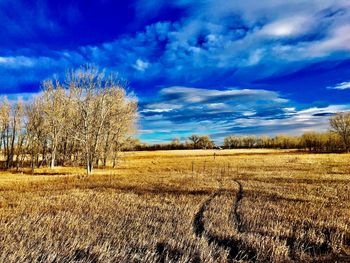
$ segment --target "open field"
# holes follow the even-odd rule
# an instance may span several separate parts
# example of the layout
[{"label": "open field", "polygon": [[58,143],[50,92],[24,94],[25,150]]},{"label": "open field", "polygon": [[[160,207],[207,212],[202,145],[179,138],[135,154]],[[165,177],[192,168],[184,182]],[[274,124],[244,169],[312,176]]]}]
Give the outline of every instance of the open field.
[{"label": "open field", "polygon": [[219,262],[350,262],[350,154],[305,154],[292,151],[262,150],[193,150],[189,151],[132,152],[124,153],[116,169],[98,169],[92,177],[85,177],[83,168],[38,169],[35,175],[0,172],[0,262]]}]

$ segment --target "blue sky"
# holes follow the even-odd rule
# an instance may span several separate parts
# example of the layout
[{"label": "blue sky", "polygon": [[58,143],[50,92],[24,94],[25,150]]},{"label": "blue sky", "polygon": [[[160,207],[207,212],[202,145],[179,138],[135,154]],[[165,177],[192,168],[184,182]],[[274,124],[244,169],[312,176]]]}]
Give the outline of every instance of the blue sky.
[{"label": "blue sky", "polygon": [[12,99],[20,96],[27,99],[39,92],[41,81],[55,76],[62,77],[67,68],[72,68],[89,62],[115,72],[128,81],[130,88],[139,98],[140,123],[138,136],[146,142],[163,142],[175,137],[185,138],[191,134],[209,134],[219,142],[227,135],[238,134],[274,135],[279,134],[300,134],[309,130],[327,130],[329,116],[335,112],[350,110],[350,2],[346,0],[286,0],[246,1],[213,0],[191,1],[187,0],[117,1],[107,0],[93,1],[19,1],[0,0],[0,93]]}]

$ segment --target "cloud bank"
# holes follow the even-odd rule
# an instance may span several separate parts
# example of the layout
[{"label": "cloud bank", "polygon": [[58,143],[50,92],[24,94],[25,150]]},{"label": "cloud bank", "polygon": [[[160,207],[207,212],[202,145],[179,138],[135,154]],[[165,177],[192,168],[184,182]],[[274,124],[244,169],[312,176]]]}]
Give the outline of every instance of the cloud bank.
[{"label": "cloud bank", "polygon": [[175,86],[162,89],[154,101],[148,101],[141,104],[142,125],[141,138],[148,140],[155,138],[154,142],[160,142],[169,141],[174,137],[185,139],[193,133],[204,134],[211,134],[218,142],[222,142],[224,136],[235,134],[255,134],[264,135],[291,134],[300,134],[307,131],[316,130],[327,130],[329,117],[339,111],[350,110],[350,105],[329,105],[321,107],[310,107],[298,104],[285,98],[276,92],[266,90],[240,89],[217,90]]}]

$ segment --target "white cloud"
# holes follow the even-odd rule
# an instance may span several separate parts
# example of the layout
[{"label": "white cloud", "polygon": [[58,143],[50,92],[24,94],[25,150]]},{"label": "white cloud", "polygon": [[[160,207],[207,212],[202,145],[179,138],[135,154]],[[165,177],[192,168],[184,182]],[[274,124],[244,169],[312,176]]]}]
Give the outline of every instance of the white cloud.
[{"label": "white cloud", "polygon": [[312,28],[312,21],[311,16],[297,16],[295,17],[290,17],[281,19],[273,22],[264,26],[262,30],[261,29],[260,34],[275,37],[289,37],[298,36],[307,32]]},{"label": "white cloud", "polygon": [[138,58],[133,66],[136,70],[144,72],[142,71],[144,71],[149,68],[150,64],[147,62],[140,59],[139,60]]},{"label": "white cloud", "polygon": [[9,57],[0,57],[0,65],[6,67],[32,67],[34,66],[36,62],[36,58],[32,58],[23,56],[15,56],[17,57],[11,56],[7,56]]},{"label": "white cloud", "polygon": [[34,100],[41,95],[41,92],[29,92],[15,93],[5,94],[1,94],[1,87],[0,89],[0,98],[2,98],[6,97],[11,104],[17,103],[19,101],[29,102]]},{"label": "white cloud", "polygon": [[328,89],[336,89],[341,90],[350,89],[350,81],[348,82],[343,82],[339,83],[334,86],[330,86],[326,88]]},{"label": "white cloud", "polygon": [[174,109],[145,109],[140,112],[142,113],[159,113],[172,111]]},{"label": "white cloud", "polygon": [[330,56],[328,55],[339,52],[343,52],[343,57],[350,53],[350,25],[342,25],[333,29],[324,39],[317,41],[312,42],[306,45],[302,49],[305,57],[312,57],[317,58]]}]

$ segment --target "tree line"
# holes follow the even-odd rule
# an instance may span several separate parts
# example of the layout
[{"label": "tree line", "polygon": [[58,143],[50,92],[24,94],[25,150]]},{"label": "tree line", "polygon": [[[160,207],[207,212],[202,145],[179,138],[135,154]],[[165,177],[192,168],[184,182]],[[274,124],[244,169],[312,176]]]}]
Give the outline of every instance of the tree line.
[{"label": "tree line", "polygon": [[68,72],[64,81],[50,80],[43,82],[42,91],[36,98],[26,103],[19,101],[12,103],[4,97],[0,104],[0,147],[4,158],[3,168],[15,168],[19,169],[26,166],[30,166],[33,172],[35,167],[47,165],[53,168],[57,165],[85,165],[87,174],[92,174],[94,166],[107,165],[107,161],[111,160],[114,167],[116,165],[117,155],[124,143],[133,134],[137,112],[137,100],[127,94],[125,84],[112,74],[107,74],[95,67],[87,65],[75,70]]},{"label": "tree line", "polygon": [[312,152],[349,152],[350,148],[350,115],[349,111],[344,113],[339,113],[331,117],[329,121],[330,125],[330,130],[326,132],[306,132],[300,136],[279,135],[274,137],[264,136],[236,136],[234,135],[225,137],[223,145],[219,146],[215,144],[213,140],[207,135],[202,136],[198,135],[192,135],[183,142],[181,142],[179,138],[174,138],[170,143],[156,144],[145,144],[140,142],[140,140],[132,140],[125,146],[125,150],[174,150],[197,149],[204,149],[223,148],[227,149],[246,148],[263,148],[294,149],[306,150]]},{"label": "tree line", "polygon": [[350,148],[350,112],[343,112],[336,114],[329,119],[330,130],[326,132],[306,132],[300,136],[295,136],[281,135],[273,137],[261,136],[227,136],[224,140],[224,148],[232,149],[237,148],[269,148],[292,149],[300,149],[307,150],[311,152],[349,152]]},{"label": "tree line", "polygon": [[207,135],[199,136],[201,135],[191,135],[187,140],[183,142],[178,138],[173,138],[169,143],[165,143],[159,144],[161,143],[149,144],[143,143],[138,139],[130,139],[124,144],[123,151],[144,151],[167,150],[175,150],[198,149],[212,149],[217,147],[211,137]]},{"label": "tree line", "polygon": [[230,149],[241,148],[257,148],[280,149],[295,149],[306,150],[314,152],[336,152],[341,151],[341,147],[339,147],[339,138],[334,133],[330,132],[319,133],[315,132],[306,132],[301,136],[297,136],[279,135],[274,137],[262,136],[229,136],[225,137],[224,142],[224,148]]}]

